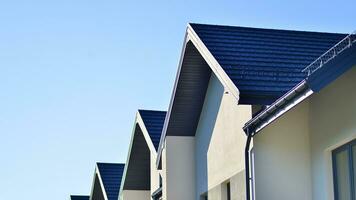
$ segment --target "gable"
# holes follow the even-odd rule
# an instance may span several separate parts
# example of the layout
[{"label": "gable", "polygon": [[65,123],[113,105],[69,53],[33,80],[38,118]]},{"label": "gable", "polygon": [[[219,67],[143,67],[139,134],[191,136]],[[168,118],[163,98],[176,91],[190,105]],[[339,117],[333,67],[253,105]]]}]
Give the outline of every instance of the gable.
[{"label": "gable", "polygon": [[161,135],[166,113],[165,111],[164,111],[144,110],[139,110],[139,112],[146,128],[152,142],[154,146],[156,151],[157,151]]},{"label": "gable", "polygon": [[101,186],[99,178],[97,173],[96,172],[94,176],[94,180],[93,187],[91,197],[90,199],[93,200],[105,200],[104,192],[102,187]]},{"label": "gable", "polygon": [[100,174],[100,177],[103,183],[104,187],[107,197],[108,200],[117,200],[119,195],[119,191],[122,177],[125,164],[104,163],[97,163],[98,170]]},{"label": "gable", "polygon": [[148,146],[147,142],[139,125],[136,122],[135,126],[134,131],[131,142],[130,147],[127,163],[124,176],[123,182],[120,189],[123,190],[150,190],[150,150]]}]

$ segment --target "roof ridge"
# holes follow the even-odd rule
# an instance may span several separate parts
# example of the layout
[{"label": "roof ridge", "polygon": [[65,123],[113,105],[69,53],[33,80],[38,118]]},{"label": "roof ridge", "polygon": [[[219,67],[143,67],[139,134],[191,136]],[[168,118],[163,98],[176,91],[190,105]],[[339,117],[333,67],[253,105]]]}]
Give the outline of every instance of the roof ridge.
[{"label": "roof ridge", "polygon": [[304,33],[308,33],[329,34],[334,34],[343,35],[347,35],[348,33],[335,32],[317,31],[309,31],[293,29],[272,28],[260,27],[241,26],[235,25],[214,24],[200,23],[194,23],[190,22],[187,24],[192,25],[211,26],[221,27],[232,28],[241,28],[254,30],[258,30],[275,31],[294,32]]},{"label": "roof ridge", "polygon": [[146,111],[159,112],[166,112],[168,111],[160,110],[146,109],[138,109],[138,111]]},{"label": "roof ridge", "polygon": [[107,165],[126,165],[123,163],[115,163],[101,162],[96,162],[97,165],[102,165],[100,164]]}]

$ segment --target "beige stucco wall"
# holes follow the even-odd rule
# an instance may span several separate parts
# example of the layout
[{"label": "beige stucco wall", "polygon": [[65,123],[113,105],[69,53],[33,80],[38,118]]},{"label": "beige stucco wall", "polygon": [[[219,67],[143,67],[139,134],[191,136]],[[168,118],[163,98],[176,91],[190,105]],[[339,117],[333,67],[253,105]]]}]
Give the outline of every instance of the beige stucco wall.
[{"label": "beige stucco wall", "polygon": [[196,133],[196,147],[195,151],[197,162],[196,170],[197,188],[197,198],[209,190],[209,199],[215,200],[217,195],[216,193],[224,182],[229,181],[235,189],[231,190],[233,200],[245,199],[245,186],[241,184],[245,177],[240,175],[244,173],[244,150],[246,141],[246,137],[242,128],[247,121],[252,117],[252,106],[246,105],[238,105],[236,99],[230,94],[225,91],[223,86],[213,74],[210,80]]},{"label": "beige stucco wall", "polygon": [[318,93],[313,94],[309,99],[298,105],[271,124],[254,137],[256,188],[256,200],[301,199],[309,199],[318,200],[333,199],[333,188],[331,154],[332,150],[356,138],[356,69],[354,67]]},{"label": "beige stucco wall", "polygon": [[304,102],[294,109],[290,111],[267,127],[254,137],[255,165],[255,188],[257,200],[282,200],[286,199],[291,200],[311,200],[311,188],[310,149],[310,145],[308,129],[309,129],[309,120],[308,118],[309,106],[308,102]]},{"label": "beige stucco wall", "polygon": [[123,190],[122,195],[120,195],[123,200],[147,200],[151,199],[150,195],[150,191],[146,190]]},{"label": "beige stucco wall", "polygon": [[151,190],[151,194],[156,191],[159,187],[159,171],[156,167],[156,163],[157,153],[151,151],[150,160],[150,171],[151,187],[150,185]]},{"label": "beige stucco wall", "polygon": [[227,200],[227,182],[231,183],[230,184],[230,191],[231,199],[234,200],[244,200],[246,199],[245,188],[245,174],[244,170],[231,177],[227,180],[209,189],[208,194],[208,199],[213,200]]},{"label": "beige stucco wall", "polygon": [[331,160],[331,150],[356,138],[356,67],[354,67],[320,92],[312,96],[310,103],[310,123],[311,141],[312,169],[313,191],[313,199],[318,200],[333,199],[332,167]]},{"label": "beige stucco wall", "polygon": [[246,137],[242,129],[243,125],[251,118],[251,106],[232,105],[230,100],[231,96],[227,95],[223,97],[223,99],[216,122],[209,147],[208,154],[208,188],[213,187],[230,177],[244,170],[244,150],[246,141]]},{"label": "beige stucco wall", "polygon": [[163,196],[162,194],[164,200],[180,200],[184,199],[189,200],[193,200],[195,197],[195,157],[194,153],[195,145],[195,137],[171,136],[166,136],[165,143],[165,147],[162,153],[162,167],[163,189]]}]

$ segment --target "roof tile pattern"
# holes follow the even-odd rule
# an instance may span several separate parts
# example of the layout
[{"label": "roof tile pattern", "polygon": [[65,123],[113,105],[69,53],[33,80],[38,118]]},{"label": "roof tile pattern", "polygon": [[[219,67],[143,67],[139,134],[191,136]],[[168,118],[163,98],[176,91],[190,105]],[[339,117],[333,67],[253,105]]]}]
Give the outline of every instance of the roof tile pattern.
[{"label": "roof tile pattern", "polygon": [[155,148],[157,151],[159,144],[161,135],[163,127],[166,114],[166,112],[164,111],[141,110],[140,110],[139,111],[139,112],[141,116],[152,141]]},{"label": "roof tile pattern", "polygon": [[104,163],[97,163],[98,169],[100,173],[101,178],[103,182],[104,186],[108,199],[109,200],[117,200],[119,195],[119,191],[122,177],[124,169],[124,164]]},{"label": "roof tile pattern", "polygon": [[226,26],[195,24],[190,24],[191,26],[239,90],[241,97],[240,102],[245,103],[246,99],[250,99],[259,96],[268,99],[269,103],[282,95],[306,77],[305,73],[301,72],[305,67],[329,49],[347,35],[340,34],[313,32],[266,29]]}]

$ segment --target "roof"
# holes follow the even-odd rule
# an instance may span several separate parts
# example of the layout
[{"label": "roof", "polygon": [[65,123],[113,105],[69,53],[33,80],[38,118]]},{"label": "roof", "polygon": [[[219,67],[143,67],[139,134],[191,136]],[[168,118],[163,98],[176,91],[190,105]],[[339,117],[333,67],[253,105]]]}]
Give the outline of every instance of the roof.
[{"label": "roof", "polygon": [[163,127],[166,114],[166,112],[164,111],[143,110],[142,110],[139,110],[139,112],[145,125],[149,135],[156,150],[157,150],[159,145],[160,139],[162,133],[162,129]]},{"label": "roof", "polygon": [[151,156],[153,155],[150,153],[156,154],[160,140],[162,132],[163,125],[165,120],[166,112],[164,111],[148,110],[144,110],[140,109],[137,113],[135,121],[135,125],[133,131],[130,144],[125,168],[122,183],[120,189],[121,191],[126,190],[149,190],[150,188]]},{"label": "roof", "polygon": [[101,179],[103,183],[108,200],[117,200],[118,198],[120,186],[124,168],[125,166],[124,164],[104,163],[97,163],[97,167],[99,171]]},{"label": "roof", "polygon": [[[319,91],[331,83],[347,71],[356,65],[356,40],[355,33],[352,33],[339,42],[338,44],[329,50],[316,60],[322,63],[308,76],[302,81],[276,101],[274,102],[268,107],[262,111],[253,118],[247,122],[243,128],[246,133],[254,135],[268,125],[304,100],[311,96],[314,93]],[[332,56],[328,55],[331,51]],[[345,40],[347,44],[343,44]]]},{"label": "roof", "polygon": [[195,136],[197,126],[211,76],[214,75],[221,83],[225,91],[235,98],[238,104],[257,105],[269,105],[302,81],[308,74],[302,70],[308,65],[343,38],[347,34],[313,32],[256,28],[199,24],[191,23],[187,27],[177,74],[161,138],[156,165],[159,166],[164,141],[166,136]]},{"label": "roof", "polygon": [[305,67],[347,35],[343,34],[297,31],[240,27],[232,26],[208,25],[191,23],[190,25],[232,81],[240,91],[240,104],[270,104],[300,82],[306,77],[306,73],[302,72]]},{"label": "roof", "polygon": [[89,200],[90,196],[88,195],[70,195],[70,199],[73,200]]}]

